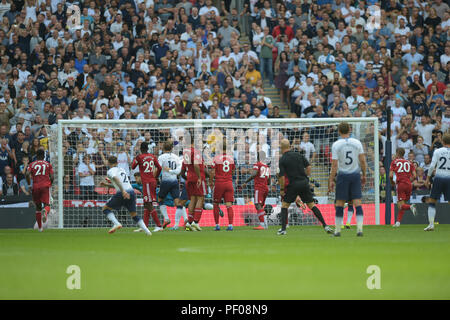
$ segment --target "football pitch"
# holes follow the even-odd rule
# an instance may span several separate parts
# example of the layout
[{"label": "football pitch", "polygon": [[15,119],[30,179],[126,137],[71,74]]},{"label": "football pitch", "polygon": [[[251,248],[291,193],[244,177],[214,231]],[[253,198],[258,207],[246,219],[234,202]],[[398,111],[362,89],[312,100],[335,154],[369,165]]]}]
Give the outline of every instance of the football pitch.
[{"label": "football pitch", "polygon": [[[202,232],[168,231],[156,233],[149,237],[125,228],[109,236],[106,229],[50,230],[40,233],[34,230],[0,230],[0,299],[207,299],[253,299],[450,299],[450,225],[437,225],[435,232],[423,232],[424,225],[402,225],[398,230],[388,226],[370,226],[364,228],[364,237],[357,239],[355,228],[343,230],[339,239],[327,234],[319,226],[294,226],[289,228],[287,236],[276,236],[277,227],[262,231],[255,231],[248,227],[239,227],[230,233],[224,230],[217,232],[205,227]],[[68,289],[73,281],[75,273],[80,281],[80,289]],[[67,273],[69,266],[79,266],[79,272]],[[379,289],[373,287],[374,283],[379,283]]]}]

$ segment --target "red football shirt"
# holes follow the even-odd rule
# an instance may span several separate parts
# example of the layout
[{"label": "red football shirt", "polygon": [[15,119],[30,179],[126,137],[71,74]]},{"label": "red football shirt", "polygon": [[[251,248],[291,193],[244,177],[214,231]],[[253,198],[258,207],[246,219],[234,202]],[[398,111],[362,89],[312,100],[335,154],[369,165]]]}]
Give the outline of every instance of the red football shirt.
[{"label": "red football shirt", "polygon": [[140,172],[142,183],[146,183],[155,182],[156,180],[154,172],[157,172],[157,176],[161,171],[161,167],[159,163],[157,157],[152,154],[149,153],[145,154],[140,154],[133,160],[132,165],[132,169],[135,169],[138,165]]},{"label": "red football shirt", "polygon": [[396,178],[397,184],[401,182],[402,183],[411,183],[411,178],[413,177],[413,173],[415,169],[414,165],[408,160],[399,158],[392,161],[390,168],[390,170],[394,172],[396,174]]},{"label": "red football shirt", "polygon": [[203,180],[205,180],[205,171],[204,164],[201,152],[197,150],[194,148],[184,149],[183,156],[184,162],[186,166],[187,170],[187,182],[197,182],[198,178],[194,167],[196,164],[200,166],[200,172],[202,181]]},{"label": "red football shirt", "polygon": [[225,154],[221,154],[223,155],[218,155],[214,157],[212,166],[215,170],[215,183],[232,182],[233,172],[235,168],[234,158],[230,156]]},{"label": "red football shirt", "polygon": [[48,162],[44,160],[36,160],[29,165],[27,169],[31,174],[33,182],[33,188],[35,189],[42,188],[51,187],[50,174],[53,174],[53,170],[52,165]]},{"label": "red football shirt", "polygon": [[264,190],[268,189],[268,184],[270,176],[270,169],[268,165],[261,162],[257,162],[257,163],[253,165],[253,169],[258,172],[257,173],[256,177],[254,179],[254,188],[260,190]]}]

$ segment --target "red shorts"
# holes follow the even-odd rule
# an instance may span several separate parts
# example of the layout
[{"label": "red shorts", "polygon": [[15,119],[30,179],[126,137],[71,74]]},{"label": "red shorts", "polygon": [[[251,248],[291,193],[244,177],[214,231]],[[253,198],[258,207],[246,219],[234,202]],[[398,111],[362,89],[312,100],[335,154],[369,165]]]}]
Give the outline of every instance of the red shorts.
[{"label": "red shorts", "polygon": [[410,198],[412,191],[412,184],[410,183],[400,182],[398,183],[397,184],[397,195],[398,201],[408,201]]},{"label": "red shorts", "polygon": [[266,198],[267,198],[268,194],[268,189],[255,189],[254,198],[254,203],[256,204],[260,204],[264,206]]},{"label": "red shorts", "polygon": [[197,182],[187,181],[186,185],[186,189],[188,194],[189,199],[190,198],[193,196],[198,196],[205,197],[208,192],[207,193],[206,181],[203,180],[200,186],[197,186]]},{"label": "red shorts", "polygon": [[157,201],[156,188],[157,184],[156,181],[152,181],[154,182],[143,183],[143,197],[144,203],[151,203]]},{"label": "red shorts", "polygon": [[234,202],[234,190],[233,185],[231,181],[228,182],[220,182],[215,184],[214,188],[214,192],[213,199],[215,203],[220,203],[223,198],[225,203],[226,202]]},{"label": "red shorts", "polygon": [[44,187],[42,188],[33,188],[32,193],[32,198],[34,203],[37,204],[50,204],[50,198],[49,187]]}]

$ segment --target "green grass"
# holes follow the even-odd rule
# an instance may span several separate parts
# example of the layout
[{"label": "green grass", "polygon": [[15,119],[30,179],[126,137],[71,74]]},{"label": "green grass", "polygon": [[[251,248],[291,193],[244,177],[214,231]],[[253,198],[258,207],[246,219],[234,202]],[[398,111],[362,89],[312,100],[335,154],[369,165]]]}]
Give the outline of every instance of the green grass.
[{"label": "green grass", "polygon": [[[388,226],[365,227],[364,238],[357,238],[354,230],[343,230],[341,238],[333,238],[317,226],[288,228],[288,236],[276,236],[276,227],[266,231],[255,231],[245,227],[229,232],[224,231],[216,232],[207,227],[202,232],[166,231],[155,234],[151,237],[133,233],[131,229],[123,229],[112,235],[107,234],[106,229],[74,230],[46,230],[43,234],[33,230],[0,230],[0,299],[258,299],[450,299],[450,225],[438,225],[435,232],[423,232],[423,225],[402,225],[399,230]],[[70,290],[66,289],[66,281],[69,276],[65,271],[69,265],[78,265],[81,269],[81,290]],[[368,265],[378,265],[381,269],[381,290],[369,290],[365,284],[369,276],[366,272]]]}]

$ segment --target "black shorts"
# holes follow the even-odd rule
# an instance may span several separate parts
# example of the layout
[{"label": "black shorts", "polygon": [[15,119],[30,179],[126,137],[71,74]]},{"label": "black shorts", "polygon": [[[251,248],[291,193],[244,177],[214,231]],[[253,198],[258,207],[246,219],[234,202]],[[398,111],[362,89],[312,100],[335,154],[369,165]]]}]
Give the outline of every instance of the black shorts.
[{"label": "black shorts", "polygon": [[283,199],[284,202],[291,203],[295,201],[298,195],[299,196],[304,204],[315,202],[314,201],[313,195],[310,188],[309,181],[306,179],[303,180],[300,180],[292,182],[290,180],[287,188],[286,193]]}]

